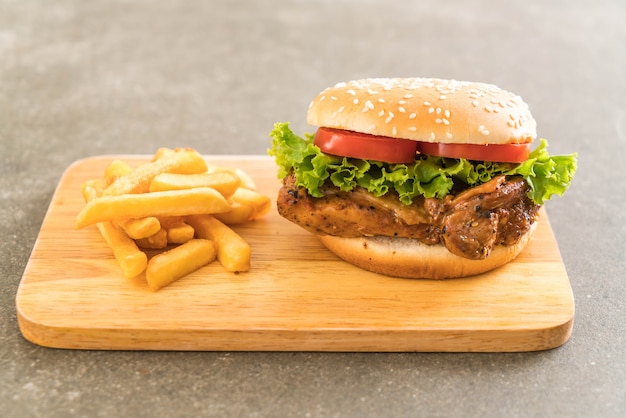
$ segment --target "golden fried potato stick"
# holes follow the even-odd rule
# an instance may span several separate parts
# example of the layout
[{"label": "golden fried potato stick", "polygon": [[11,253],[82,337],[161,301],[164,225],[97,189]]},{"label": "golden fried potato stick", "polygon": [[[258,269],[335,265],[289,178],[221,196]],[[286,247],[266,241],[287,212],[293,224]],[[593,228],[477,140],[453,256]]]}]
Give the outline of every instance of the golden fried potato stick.
[{"label": "golden fried potato stick", "polygon": [[108,245],[111,249],[125,278],[131,278],[140,274],[146,269],[147,263],[147,255],[139,249],[134,241],[127,236],[124,232],[111,222],[103,222],[96,225]]},{"label": "golden fried potato stick", "polygon": [[163,173],[156,176],[152,181],[150,185],[150,192],[159,191],[188,189],[202,187],[210,187],[215,189],[220,192],[223,196],[228,197],[232,195],[237,189],[241,182],[239,178],[234,173],[225,171],[221,172],[194,174],[185,174]]},{"label": "golden fried potato stick", "polygon": [[191,215],[186,218],[186,222],[194,228],[198,237],[204,239],[208,239],[214,241],[217,246],[217,258],[222,265],[227,271],[236,272],[248,271],[250,269],[251,249],[248,243],[234,231],[226,225],[210,215]]},{"label": "golden fried potato stick", "polygon": [[256,190],[256,185],[254,181],[250,175],[242,169],[240,168],[237,168],[233,169],[235,174],[240,178],[241,183],[241,187],[247,189],[252,190]]},{"label": "golden fried potato stick", "polygon": [[149,262],[146,271],[146,277],[149,289],[154,292],[211,262],[216,258],[216,247],[215,243],[209,240],[201,239],[194,239],[165,252],[154,256]]},{"label": "golden fried potato stick", "polygon": [[128,174],[132,171],[132,167],[122,160],[116,159],[111,162],[106,168],[104,174],[104,179],[107,187],[119,178]]},{"label": "golden fried potato stick", "polygon": [[161,229],[151,236],[144,238],[135,240],[136,244],[141,248],[146,249],[164,249],[168,246],[167,232],[165,229]]},{"label": "golden fried potato stick", "polygon": [[103,196],[113,196],[131,193],[144,193],[149,191],[150,184],[153,178],[157,175],[164,172],[186,174],[196,174],[206,172],[207,168],[206,162],[197,151],[189,149],[182,149],[167,154],[151,162],[140,165],[126,175],[120,177],[106,188],[103,192]]},{"label": "golden fried potato stick", "polygon": [[[146,238],[155,234],[160,229],[160,225],[157,218],[153,217],[146,217],[148,218],[128,219],[124,219],[116,221],[117,225],[123,229],[132,239],[139,239]],[[116,159],[111,162],[105,169],[104,178],[105,184],[108,186],[119,178],[128,174],[133,171],[132,167],[122,160]]]},{"label": "golden fried potato stick", "polygon": [[142,218],[133,218],[116,220],[115,223],[124,230],[129,237],[133,239],[143,239],[154,235],[162,228],[158,218],[151,216]]},{"label": "golden fried potato stick", "polygon": [[184,217],[167,217],[165,218],[161,218],[160,221],[163,229],[167,231],[167,239],[168,243],[175,244],[182,244],[194,238],[195,232],[193,227],[184,222]]},{"label": "golden fried potato stick", "polygon": [[231,202],[231,210],[227,212],[217,214],[213,214],[214,217],[223,223],[227,225],[235,225],[244,223],[248,222],[251,218],[253,214],[254,208],[250,205],[240,203],[236,202]]},{"label": "golden fried potato stick", "polygon": [[204,214],[225,212],[230,210],[230,205],[220,193],[210,188],[198,188],[194,189],[136,194],[127,194],[115,196],[101,196],[88,202],[77,215],[75,227],[79,229],[99,222],[127,218],[138,218],[152,216],[182,216],[192,214]]},{"label": "golden fried potato stick", "polygon": [[240,188],[235,191],[235,193],[229,198],[234,202],[252,207],[253,210],[251,215],[248,220],[251,220],[259,218],[267,214],[271,208],[271,201],[269,197],[253,190],[244,188]]},{"label": "golden fried potato stick", "polygon": [[232,173],[240,179],[240,187],[245,188],[251,190],[256,190],[256,185],[254,181],[250,175],[246,173],[243,169],[237,168],[231,168],[213,165],[209,165],[207,169],[207,173],[227,172]]},{"label": "golden fried potato stick", "polygon": [[160,147],[162,148],[158,148],[154,155],[151,161],[155,161],[162,158],[170,156],[177,151],[173,149],[165,147]]},{"label": "golden fried potato stick", "polygon": [[92,179],[94,180],[89,180],[82,184],[81,189],[81,193],[86,203],[87,203],[96,198],[100,197],[105,187],[102,180],[98,179]]},{"label": "golden fried potato stick", "polygon": [[[107,221],[96,224],[99,231],[108,245],[111,249],[116,260],[125,278],[131,278],[137,276],[145,270],[147,266],[147,255],[139,249],[133,240],[129,237],[118,227],[112,222]],[[99,196],[104,186],[101,181],[96,180],[86,182],[82,188],[82,193],[84,198],[88,202]]]}]

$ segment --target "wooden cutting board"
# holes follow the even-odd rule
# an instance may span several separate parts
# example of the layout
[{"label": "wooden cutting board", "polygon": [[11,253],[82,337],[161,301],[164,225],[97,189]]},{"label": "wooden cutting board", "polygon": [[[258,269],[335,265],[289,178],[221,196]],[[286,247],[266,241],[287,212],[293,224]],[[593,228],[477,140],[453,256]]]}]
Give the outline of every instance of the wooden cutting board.
[{"label": "wooden cutting board", "polygon": [[[106,165],[114,158],[122,158],[133,164],[146,161],[148,156],[104,156],[80,160],[66,170],[53,197],[15,298],[20,330],[26,339],[42,346],[73,349],[148,350],[377,351],[442,351],[469,352],[528,351],[554,348],[566,342],[571,333],[574,314],[574,302],[571,287],[545,210],[531,243],[515,261],[492,272],[470,278],[441,281],[398,279],[367,272],[345,263],[326,250],[315,237],[280,217],[274,207],[268,217],[235,229],[250,243],[253,253],[251,271],[239,274],[225,272],[219,263],[215,262],[155,293],[149,291],[143,276],[125,280],[96,227],[74,230],[75,215],[84,204],[79,188],[86,179],[100,178]],[[206,157],[210,163],[243,168],[254,178],[260,191],[275,198],[279,185],[273,160],[265,157],[217,157]]]}]

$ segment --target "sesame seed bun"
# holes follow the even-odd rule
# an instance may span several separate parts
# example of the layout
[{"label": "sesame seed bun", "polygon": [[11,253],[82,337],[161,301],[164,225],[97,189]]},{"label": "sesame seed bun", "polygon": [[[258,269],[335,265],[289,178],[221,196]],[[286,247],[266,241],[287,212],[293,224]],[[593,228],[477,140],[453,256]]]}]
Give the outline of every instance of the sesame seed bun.
[{"label": "sesame seed bun", "polygon": [[366,270],[395,277],[422,279],[443,279],[467,277],[490,271],[510,262],[517,257],[529,242],[537,224],[535,222],[516,244],[509,246],[497,245],[487,258],[482,260],[473,260],[461,257],[451,253],[442,245],[425,245],[414,239],[387,237],[382,236],[350,238],[326,235],[318,235],[319,240],[333,253],[345,261]]},{"label": "sesame seed bun", "polygon": [[520,97],[491,84],[427,78],[380,78],[357,80],[338,84],[323,91],[312,101],[307,114],[307,122],[314,126],[341,129],[376,135],[436,143],[473,144],[531,143],[536,137],[536,122],[532,116],[527,105]]}]

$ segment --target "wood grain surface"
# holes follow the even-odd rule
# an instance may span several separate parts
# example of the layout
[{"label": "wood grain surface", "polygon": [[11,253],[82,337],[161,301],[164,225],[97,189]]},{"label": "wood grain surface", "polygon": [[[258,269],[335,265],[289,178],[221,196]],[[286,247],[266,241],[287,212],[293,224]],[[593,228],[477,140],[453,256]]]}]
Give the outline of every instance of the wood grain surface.
[{"label": "wood grain surface", "polygon": [[[545,209],[532,242],[515,261],[492,272],[469,278],[441,281],[398,279],[367,272],[345,263],[326,250],[315,237],[280,217],[274,207],[267,217],[236,229],[252,246],[252,268],[248,273],[230,274],[215,262],[155,293],[149,291],[144,276],[125,280],[96,227],[74,230],[75,215],[83,205],[80,187],[85,180],[101,177],[105,167],[114,158],[121,158],[133,164],[148,160],[148,156],[100,156],[77,161],[65,172],[53,197],[17,293],[16,304],[19,327],[25,339],[42,346],[75,349],[136,350],[353,351],[399,351],[509,352],[551,349],[565,343],[570,336],[574,317],[574,302],[571,287]],[[273,161],[265,157],[216,157],[205,157],[211,163],[244,169],[254,178],[260,190],[275,199],[279,183]]]}]

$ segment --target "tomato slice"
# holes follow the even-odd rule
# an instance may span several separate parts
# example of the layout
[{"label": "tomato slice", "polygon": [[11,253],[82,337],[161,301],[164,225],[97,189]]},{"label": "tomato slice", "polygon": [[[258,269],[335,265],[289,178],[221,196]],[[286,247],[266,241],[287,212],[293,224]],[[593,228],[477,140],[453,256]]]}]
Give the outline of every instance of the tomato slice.
[{"label": "tomato slice", "polygon": [[392,163],[411,163],[415,161],[417,145],[416,141],[373,135],[338,129],[321,127],[317,131],[314,140],[314,144],[319,147],[322,152],[333,155]]},{"label": "tomato slice", "polygon": [[317,130],[314,140],[314,144],[319,147],[322,152],[333,155],[392,163],[402,163],[407,164],[415,161],[416,153],[452,158],[464,158],[469,160],[519,163],[527,160],[530,152],[531,143],[519,144],[492,144],[488,145],[472,144],[452,144],[424,142],[380,136],[338,129],[321,127]]},{"label": "tomato slice", "polygon": [[450,144],[438,143],[418,142],[417,151],[423,154],[452,158],[464,158],[469,160],[488,161],[516,163],[520,163],[528,160],[531,143],[519,144],[491,144],[487,145],[473,144]]}]

